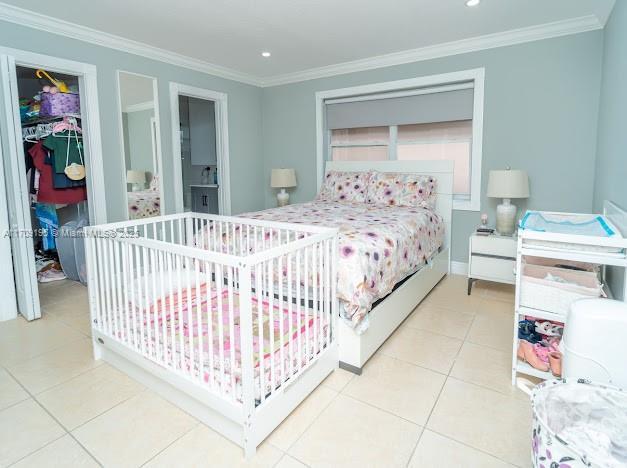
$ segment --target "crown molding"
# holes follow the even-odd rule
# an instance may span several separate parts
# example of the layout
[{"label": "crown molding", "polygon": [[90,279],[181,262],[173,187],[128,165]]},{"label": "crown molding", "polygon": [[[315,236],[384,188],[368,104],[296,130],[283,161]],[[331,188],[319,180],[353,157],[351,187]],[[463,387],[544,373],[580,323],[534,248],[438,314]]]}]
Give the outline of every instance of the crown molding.
[{"label": "crown molding", "polygon": [[269,87],[350,73],[439,58],[484,50],[602,29],[605,25],[597,16],[592,15],[486,35],[352,61],[290,73],[266,77],[259,77],[170,51],[66,21],[0,2],[0,19],[5,21],[78,40],[163,62],[215,76],[259,87]]},{"label": "crown molding", "polygon": [[36,12],[0,2],[0,20],[79,40],[86,42],[182,67],[203,73],[260,87],[261,82],[257,77],[225,67],[207,62],[146,44],[59,19],[50,17]]},{"label": "crown molding", "polygon": [[410,63],[440,58],[455,55],[530,42],[602,29],[604,25],[595,14],[571,19],[501,32],[409,50],[392,53],[348,62],[269,77],[261,80],[261,87],[270,87],[344,74]]}]

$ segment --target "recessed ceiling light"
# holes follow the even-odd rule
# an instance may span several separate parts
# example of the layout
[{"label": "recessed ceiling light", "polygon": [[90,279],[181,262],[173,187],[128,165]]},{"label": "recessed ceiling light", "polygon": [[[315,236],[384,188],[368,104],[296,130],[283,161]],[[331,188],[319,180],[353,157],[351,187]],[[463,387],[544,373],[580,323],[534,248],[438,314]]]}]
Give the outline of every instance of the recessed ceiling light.
[{"label": "recessed ceiling light", "polygon": [[478,6],[481,0],[466,0],[466,6],[471,7]]},{"label": "recessed ceiling light", "polygon": [[262,57],[267,58],[271,56],[271,53],[267,51],[265,51],[261,53]]}]

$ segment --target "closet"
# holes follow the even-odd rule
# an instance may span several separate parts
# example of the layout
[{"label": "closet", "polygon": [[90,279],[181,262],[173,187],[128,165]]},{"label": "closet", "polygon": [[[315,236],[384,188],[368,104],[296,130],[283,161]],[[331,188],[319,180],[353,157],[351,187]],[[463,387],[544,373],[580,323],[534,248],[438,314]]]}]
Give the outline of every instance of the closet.
[{"label": "closet", "polygon": [[[32,255],[20,259],[13,256],[15,273],[20,269],[32,271],[32,266],[23,262],[34,262],[34,268],[37,278],[39,299],[45,305],[47,295],[54,295],[54,289],[72,281],[86,283],[86,274],[82,233],[81,228],[89,223],[86,159],[83,141],[79,80],[77,76],[49,72],[43,69],[16,66],[17,89],[23,152],[16,153],[24,159],[22,181],[14,181],[13,185],[26,188],[28,211],[24,225],[28,228],[30,218]],[[40,315],[40,311],[35,309],[35,318]],[[38,310],[40,301],[34,301]],[[18,233],[22,237],[28,233]]]}]

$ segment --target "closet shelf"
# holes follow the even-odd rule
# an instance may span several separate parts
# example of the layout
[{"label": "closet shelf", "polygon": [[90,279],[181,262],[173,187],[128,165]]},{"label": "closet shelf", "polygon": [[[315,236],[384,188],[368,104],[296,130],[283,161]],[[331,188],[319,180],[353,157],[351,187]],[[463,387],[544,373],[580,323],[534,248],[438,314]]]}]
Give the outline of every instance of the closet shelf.
[{"label": "closet shelf", "polygon": [[21,122],[22,126],[23,127],[54,122],[61,120],[66,117],[71,117],[81,119],[81,114],[64,114],[58,116],[50,117],[46,117],[27,120]]}]

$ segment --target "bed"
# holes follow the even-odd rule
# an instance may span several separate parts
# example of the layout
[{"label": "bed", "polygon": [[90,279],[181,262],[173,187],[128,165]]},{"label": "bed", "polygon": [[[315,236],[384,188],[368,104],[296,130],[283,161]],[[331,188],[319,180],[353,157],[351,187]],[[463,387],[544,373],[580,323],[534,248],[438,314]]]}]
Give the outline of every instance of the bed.
[{"label": "bed", "polygon": [[[370,171],[387,174],[403,174],[426,176],[433,180],[433,204],[426,206],[399,206],[397,200],[386,199],[386,204],[375,203],[376,200],[352,197],[353,193],[331,198],[322,193],[312,202],[293,205],[240,215],[245,218],[274,222],[289,222],[307,225],[334,227],[339,229],[338,248],[338,273],[337,296],[340,302],[339,344],[340,366],[359,375],[365,363],[418,304],[449,270],[449,253],[452,212],[452,161],[418,161],[342,162],[327,162],[327,171],[362,173]],[[364,189],[364,180],[355,180],[351,192]],[[201,239],[196,239],[200,246],[204,243]]]},{"label": "bed", "polygon": [[127,200],[129,219],[132,220],[157,216],[161,213],[160,200],[160,195],[159,191],[150,189],[138,191],[127,192]]},{"label": "bed", "polygon": [[[358,374],[367,361],[440,280],[450,272],[450,255],[453,194],[453,161],[376,161],[364,162],[342,161],[327,161],[325,169],[327,173],[331,171],[359,172],[376,171],[383,173],[398,173],[427,175],[433,177],[435,184],[435,201],[432,212],[437,216],[424,225],[434,227],[434,220],[437,227],[437,234],[433,237],[428,249],[422,252],[425,261],[413,263],[379,290],[373,299],[372,306],[367,312],[365,326],[359,327],[354,320],[342,320],[338,321],[340,367]],[[338,280],[343,276],[341,252],[338,267]],[[346,310],[345,304],[339,304],[339,310]],[[396,209],[403,211],[398,207],[390,207],[391,212]]]}]

